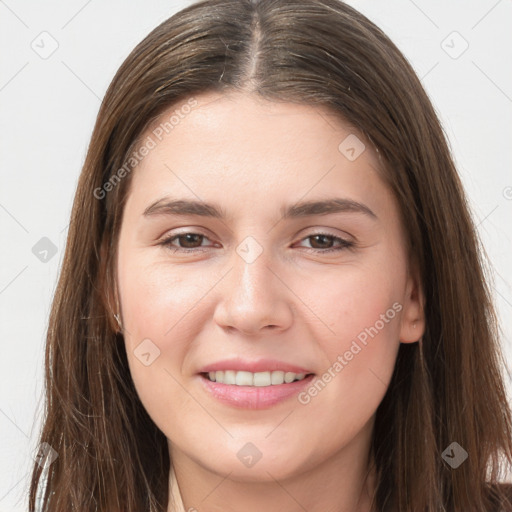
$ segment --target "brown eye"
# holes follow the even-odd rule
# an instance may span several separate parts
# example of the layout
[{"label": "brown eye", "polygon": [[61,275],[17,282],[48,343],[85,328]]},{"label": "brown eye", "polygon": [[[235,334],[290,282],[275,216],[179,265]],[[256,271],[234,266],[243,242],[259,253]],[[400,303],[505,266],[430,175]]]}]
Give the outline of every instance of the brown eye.
[{"label": "brown eye", "polygon": [[[159,244],[167,248],[173,252],[203,252],[207,246],[203,246],[202,242],[209,239],[204,235],[199,233],[187,232],[171,236],[165,239]],[[354,243],[328,233],[316,233],[304,238],[303,240],[311,240],[311,247],[304,247],[304,249],[318,253],[326,253],[339,251],[354,247]],[[335,242],[339,245],[334,246]]]},{"label": "brown eye", "polygon": [[[173,252],[192,252],[203,251],[204,246],[201,243],[207,238],[204,234],[190,232],[186,232],[171,236],[165,239],[159,244],[167,248]],[[174,244],[176,240],[179,245]]]},{"label": "brown eye", "polygon": [[173,238],[180,241],[181,247],[188,248],[195,248],[198,241],[199,241],[199,246],[201,246],[201,243],[205,236],[199,234],[193,233],[186,233],[184,234],[180,234]]},{"label": "brown eye", "polygon": [[[311,251],[319,253],[326,253],[339,251],[350,248],[354,247],[355,243],[327,233],[317,233],[308,236],[302,240],[311,240],[310,244],[313,247],[305,247],[305,249]],[[338,243],[337,247],[333,246],[334,241]]]},{"label": "brown eye", "polygon": [[[324,249],[332,247],[332,242],[333,244],[334,237],[333,237],[329,235],[320,234],[316,235],[312,235],[309,237],[312,241],[316,239],[315,243],[312,243],[313,248],[320,249]],[[320,247],[314,246],[318,244]]]}]

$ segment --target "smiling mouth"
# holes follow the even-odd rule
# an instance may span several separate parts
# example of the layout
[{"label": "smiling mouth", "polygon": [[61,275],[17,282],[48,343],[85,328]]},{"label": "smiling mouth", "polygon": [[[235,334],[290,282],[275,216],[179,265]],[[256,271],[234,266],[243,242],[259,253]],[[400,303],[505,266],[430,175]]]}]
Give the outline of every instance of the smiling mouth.
[{"label": "smiling mouth", "polygon": [[300,381],[314,374],[312,373],[299,373],[280,371],[279,370],[273,371],[254,372],[229,370],[219,371],[204,372],[199,375],[211,382],[215,382],[219,384],[230,385],[256,387],[266,387],[285,384]]}]

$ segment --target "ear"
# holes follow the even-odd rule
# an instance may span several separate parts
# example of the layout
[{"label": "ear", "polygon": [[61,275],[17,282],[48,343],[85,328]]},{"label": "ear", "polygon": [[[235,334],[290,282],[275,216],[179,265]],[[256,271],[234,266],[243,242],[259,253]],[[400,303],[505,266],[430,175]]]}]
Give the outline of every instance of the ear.
[{"label": "ear", "polygon": [[425,316],[424,309],[425,299],[417,267],[415,264],[408,276],[405,292],[399,339],[401,343],[412,343],[418,341],[423,335],[425,331]]}]

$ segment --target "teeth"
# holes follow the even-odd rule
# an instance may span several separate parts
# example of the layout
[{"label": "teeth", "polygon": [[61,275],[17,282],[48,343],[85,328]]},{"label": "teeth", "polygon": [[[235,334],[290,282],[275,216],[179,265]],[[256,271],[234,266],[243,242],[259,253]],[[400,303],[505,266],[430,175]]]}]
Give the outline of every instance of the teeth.
[{"label": "teeth", "polygon": [[239,386],[249,386],[253,385],[253,375],[251,372],[243,371],[238,371],[235,375],[235,384]]},{"label": "teeth", "polygon": [[291,383],[295,378],[295,374],[292,372],[286,372],[284,376],[284,379],[285,383]]},{"label": "teeth", "polygon": [[227,371],[214,371],[208,372],[208,377],[210,381],[226,384],[244,386],[266,387],[272,385],[277,385],[285,383],[290,383],[296,380],[304,380],[306,373],[297,374],[293,372],[273,371],[256,372],[225,370]]},{"label": "teeth", "polygon": [[273,371],[271,374],[271,384],[275,385],[276,384],[280,384],[284,383],[284,376],[285,372],[281,371]]}]

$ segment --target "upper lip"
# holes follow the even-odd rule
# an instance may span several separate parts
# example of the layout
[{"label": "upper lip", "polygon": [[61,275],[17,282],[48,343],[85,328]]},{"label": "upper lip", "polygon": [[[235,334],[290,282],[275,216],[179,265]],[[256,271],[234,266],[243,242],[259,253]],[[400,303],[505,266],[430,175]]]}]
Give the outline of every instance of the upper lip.
[{"label": "upper lip", "polygon": [[251,361],[238,358],[236,358],[218,361],[204,366],[198,373],[206,373],[214,371],[224,371],[228,370],[241,371],[246,371],[254,373],[268,371],[280,371],[297,373],[298,374],[303,373],[307,374],[312,372],[311,371],[296,365],[273,359],[260,359]]}]

